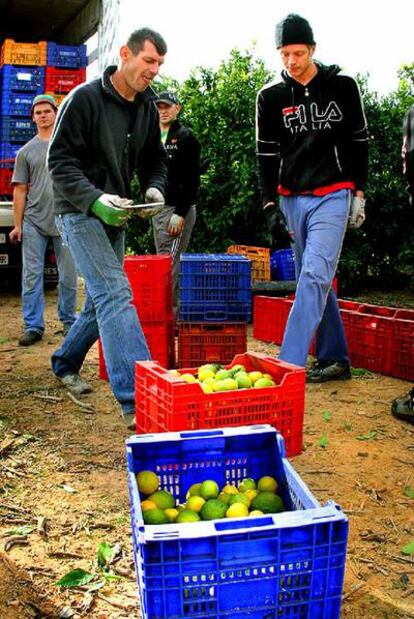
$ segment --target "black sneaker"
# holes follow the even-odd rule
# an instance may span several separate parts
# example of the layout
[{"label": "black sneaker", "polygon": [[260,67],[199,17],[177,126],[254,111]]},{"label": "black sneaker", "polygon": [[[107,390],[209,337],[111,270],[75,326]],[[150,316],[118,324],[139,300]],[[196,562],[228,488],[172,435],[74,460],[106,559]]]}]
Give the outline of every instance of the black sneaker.
[{"label": "black sneaker", "polygon": [[42,334],[39,333],[34,331],[25,331],[23,335],[19,338],[18,342],[20,346],[28,346],[32,345],[38,341],[42,339]]},{"label": "black sneaker", "polygon": [[392,402],[392,406],[391,411],[393,416],[397,418],[414,424],[414,386],[409,393],[403,397],[397,398]]},{"label": "black sneaker", "polygon": [[307,383],[321,383],[333,380],[347,380],[351,379],[351,372],[349,364],[336,361],[316,361],[312,367],[307,373]]}]

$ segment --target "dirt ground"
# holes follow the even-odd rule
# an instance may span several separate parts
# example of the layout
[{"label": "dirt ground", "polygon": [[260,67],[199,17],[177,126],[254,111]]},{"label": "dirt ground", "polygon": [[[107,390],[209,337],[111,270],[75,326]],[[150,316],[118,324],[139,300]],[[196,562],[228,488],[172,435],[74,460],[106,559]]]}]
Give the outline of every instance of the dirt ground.
[{"label": "dirt ground", "polygon": [[[107,383],[99,381],[97,347],[92,350],[84,366],[83,377],[93,385],[94,393],[83,397],[82,402],[93,406],[88,409],[71,400],[54,378],[49,367],[50,355],[62,339],[56,313],[56,290],[47,293],[47,326],[45,336],[41,342],[27,349],[18,348],[17,341],[21,328],[20,296],[5,292],[0,298],[0,618],[5,619],[89,617],[95,619],[140,618],[131,544],[124,443],[128,433],[119,417],[117,406]],[[351,521],[342,617],[346,619],[405,619],[414,616],[414,557],[402,555],[401,548],[414,540],[414,427],[395,420],[390,416],[390,401],[407,390],[410,384],[392,378],[366,373],[350,381],[307,386],[304,435],[305,451],[292,462],[321,503],[333,498],[346,512]],[[76,567],[98,574],[97,549],[104,542],[115,545],[118,553],[110,571],[119,579],[98,579],[82,587],[67,590],[56,587],[56,581]],[[249,350],[276,353],[276,346],[256,341],[249,337]]]}]

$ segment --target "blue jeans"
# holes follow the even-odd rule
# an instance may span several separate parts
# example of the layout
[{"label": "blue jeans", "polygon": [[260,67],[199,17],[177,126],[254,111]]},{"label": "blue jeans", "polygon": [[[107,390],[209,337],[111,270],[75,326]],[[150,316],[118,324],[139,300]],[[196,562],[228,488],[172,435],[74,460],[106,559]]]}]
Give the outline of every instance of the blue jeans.
[{"label": "blue jeans", "polygon": [[23,219],[22,260],[23,264],[22,277],[22,308],[25,331],[33,331],[43,335],[44,329],[44,310],[45,306],[44,291],[44,273],[45,255],[49,238],[52,238],[59,276],[58,293],[58,317],[64,325],[72,325],[76,318],[77,272],[68,247],[64,247],[60,237],[47,237],[40,232],[33,226]]},{"label": "blue jeans", "polygon": [[286,218],[289,231],[293,231],[296,275],[297,285],[295,299],[287,323],[279,358],[300,366],[305,366],[311,342],[316,333],[316,356],[319,361],[338,361],[344,363],[349,363],[345,334],[336,296],[332,286],[347,226],[351,194],[349,190],[340,190],[324,196],[302,195],[281,198],[281,208]]},{"label": "blue jeans", "polygon": [[79,212],[57,216],[57,225],[63,237],[68,244],[74,257],[77,267],[84,279],[86,288],[86,298],[85,305],[61,346],[52,356],[52,369],[57,376],[62,377],[70,373],[78,373],[90,348],[100,335],[109,379],[114,394],[125,414],[135,411],[134,394],[134,369],[136,360],[150,360],[150,355],[135,308],[132,302],[132,294],[129,283],[122,266],[124,257],[124,231],[117,229],[106,229],[100,220]]}]

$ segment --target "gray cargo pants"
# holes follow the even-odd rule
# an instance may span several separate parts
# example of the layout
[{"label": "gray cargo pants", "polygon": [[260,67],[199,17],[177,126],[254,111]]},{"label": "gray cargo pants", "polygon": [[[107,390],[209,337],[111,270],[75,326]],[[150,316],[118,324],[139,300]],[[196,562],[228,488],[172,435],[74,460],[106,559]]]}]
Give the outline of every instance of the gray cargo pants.
[{"label": "gray cargo pants", "polygon": [[180,255],[185,252],[189,244],[192,232],[196,219],[196,206],[192,205],[186,215],[183,229],[181,233],[178,237],[171,237],[168,233],[168,225],[171,217],[174,212],[175,207],[171,206],[167,206],[158,214],[152,218],[154,242],[157,254],[171,254],[172,259],[173,289],[174,315],[177,315],[179,303],[179,277]]}]

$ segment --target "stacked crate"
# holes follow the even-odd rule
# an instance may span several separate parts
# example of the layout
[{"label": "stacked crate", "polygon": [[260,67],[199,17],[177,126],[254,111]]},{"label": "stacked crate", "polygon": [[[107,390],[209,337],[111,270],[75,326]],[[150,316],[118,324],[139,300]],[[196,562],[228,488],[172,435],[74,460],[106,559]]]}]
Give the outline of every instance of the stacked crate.
[{"label": "stacked crate", "polygon": [[261,247],[241,245],[232,245],[227,248],[227,254],[239,254],[251,260],[251,276],[252,282],[257,281],[270,281],[271,277],[270,270],[270,249]]},{"label": "stacked crate", "polygon": [[[174,326],[172,291],[172,261],[169,255],[149,256],[125,256],[124,269],[131,287],[133,298],[133,303],[136,308],[145,337],[153,360],[159,362],[164,369],[174,367],[175,357]],[[99,340],[99,375],[101,379],[108,380],[101,343]]]},{"label": "stacked crate", "polygon": [[235,355],[246,351],[247,343],[247,325],[251,316],[251,264],[249,259],[241,255],[213,254],[183,254],[180,259],[180,320],[178,326],[178,367],[191,367],[213,362],[225,364],[230,362]]},{"label": "stacked crate", "polygon": [[31,118],[31,106],[35,96],[47,92],[55,97],[57,105],[69,90],[86,79],[86,46],[62,46],[52,42],[41,41],[37,43],[18,43],[11,39],[7,39],[2,43],[0,61],[0,197],[10,198],[12,191],[11,180],[15,157],[18,150],[36,134],[36,128]]}]

